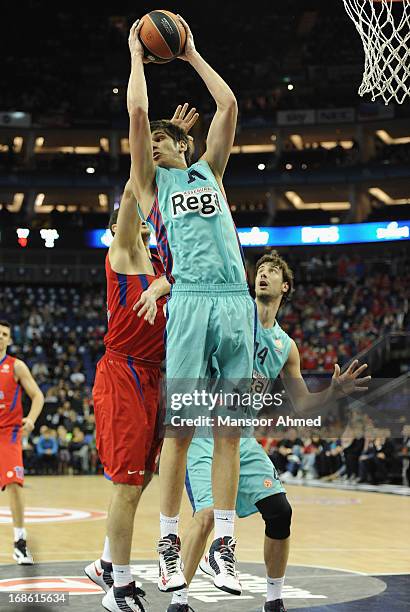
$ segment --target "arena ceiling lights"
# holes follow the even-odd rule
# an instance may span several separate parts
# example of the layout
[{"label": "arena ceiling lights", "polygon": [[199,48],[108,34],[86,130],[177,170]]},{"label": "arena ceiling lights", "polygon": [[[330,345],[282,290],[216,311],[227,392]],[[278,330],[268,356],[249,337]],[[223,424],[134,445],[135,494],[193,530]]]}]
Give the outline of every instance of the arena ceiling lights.
[{"label": "arena ceiling lights", "polygon": [[369,188],[369,193],[380,201],[387,205],[401,205],[410,204],[410,198],[401,198],[395,199],[393,198],[380,188],[375,187],[373,188]]},{"label": "arena ceiling lights", "polygon": [[383,130],[378,130],[377,129],[376,134],[383,143],[387,145],[391,145],[406,144],[410,143],[410,136],[401,137],[397,138],[392,137],[387,131]]},{"label": "arena ceiling lights", "polygon": [[[293,145],[297,150],[305,150],[306,148],[306,144],[316,144],[326,149],[332,149],[339,145],[344,149],[348,149],[352,148],[353,144],[353,140],[342,140],[334,141],[336,140],[324,141],[318,140],[314,143],[307,141],[301,135],[297,134],[293,134],[289,136],[289,139]],[[309,151],[315,150],[315,147],[311,147],[307,149]]]},{"label": "arena ceiling lights", "polygon": [[4,207],[6,207],[9,212],[16,213],[20,211],[24,198],[24,193],[21,193],[17,192],[19,193],[14,193],[13,200],[11,204],[6,202],[0,203],[0,211]]},{"label": "arena ceiling lights", "polygon": [[276,152],[276,145],[272,144],[251,144],[247,145],[234,145],[231,150],[231,154],[245,154],[266,153]]},{"label": "arena ceiling lights", "polygon": [[286,198],[290,201],[295,208],[299,210],[320,209],[325,211],[346,210],[350,209],[351,205],[349,201],[331,202],[326,202],[308,203],[304,202],[302,198],[294,191],[286,191],[285,194]]}]

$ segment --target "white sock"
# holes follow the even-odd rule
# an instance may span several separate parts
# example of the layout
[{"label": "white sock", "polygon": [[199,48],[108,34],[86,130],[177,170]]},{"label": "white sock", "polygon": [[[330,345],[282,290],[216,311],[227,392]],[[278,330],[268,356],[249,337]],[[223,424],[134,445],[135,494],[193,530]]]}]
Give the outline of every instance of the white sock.
[{"label": "white sock", "polygon": [[188,602],[188,588],[183,588],[173,593],[172,601],[171,604],[187,604]]},{"label": "white sock", "polygon": [[278,599],[282,599],[282,591],[284,583],[285,577],[279,578],[273,578],[267,577],[267,593],[266,602],[273,601]]},{"label": "white sock", "polygon": [[117,565],[113,564],[114,586],[119,587],[127,586],[129,584],[134,581],[131,574],[130,565]]},{"label": "white sock", "polygon": [[13,528],[14,532],[14,541],[16,542],[21,539],[26,540],[27,538],[26,528],[15,527]]},{"label": "white sock", "polygon": [[178,535],[178,531],[179,515],[173,517],[169,517],[164,515],[160,512],[160,528],[161,538],[163,538],[170,534]]},{"label": "white sock", "polygon": [[105,537],[104,548],[101,559],[107,562],[112,563],[112,559],[110,549],[108,536]]},{"label": "white sock", "polygon": [[234,532],[235,510],[220,510],[214,509],[214,540],[223,537],[228,536],[232,537]]}]

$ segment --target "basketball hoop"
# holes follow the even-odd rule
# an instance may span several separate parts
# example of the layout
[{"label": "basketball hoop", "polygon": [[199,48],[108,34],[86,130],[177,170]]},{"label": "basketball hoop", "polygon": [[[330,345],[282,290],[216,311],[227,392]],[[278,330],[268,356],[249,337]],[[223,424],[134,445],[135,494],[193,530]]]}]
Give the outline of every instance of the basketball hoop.
[{"label": "basketball hoop", "polygon": [[347,13],[354,23],[361,37],[365,55],[365,63],[362,83],[358,91],[359,95],[371,94],[373,102],[381,96],[386,105],[393,100],[401,105],[409,95],[410,77],[410,0],[343,0]]}]

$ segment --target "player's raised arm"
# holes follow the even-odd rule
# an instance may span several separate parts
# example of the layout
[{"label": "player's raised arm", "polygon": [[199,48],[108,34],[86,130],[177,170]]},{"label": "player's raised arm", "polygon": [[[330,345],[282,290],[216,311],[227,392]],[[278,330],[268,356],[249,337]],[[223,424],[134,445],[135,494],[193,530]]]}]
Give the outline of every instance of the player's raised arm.
[{"label": "player's raised arm", "polygon": [[127,249],[136,247],[135,246],[137,235],[141,230],[141,220],[138,211],[138,205],[134,195],[131,183],[131,179],[129,179],[125,185],[119,209],[114,238],[113,242],[111,246],[111,250],[115,250],[116,247]]},{"label": "player's raised arm", "polygon": [[44,403],[44,396],[34,379],[27,365],[22,360],[16,360],[14,370],[19,383],[30,398],[31,402],[31,407],[28,415],[23,420],[23,427],[26,433],[30,434],[34,427],[36,421],[42,410]]},{"label": "player's raised arm", "polygon": [[209,129],[206,146],[206,151],[203,157],[211,167],[217,179],[222,179],[230,154],[234,140],[238,113],[237,102],[234,94],[230,88],[225,82],[198,53],[195,47],[192,33],[188,25],[182,18],[178,16],[186,29],[187,37],[184,54],[178,57],[188,62],[197,72],[204,82],[216,103],[217,109]]},{"label": "player's raised arm", "polygon": [[336,364],[330,386],[322,391],[314,393],[310,392],[302,376],[300,365],[300,356],[295,342],[292,340],[291,347],[288,359],[284,366],[281,374],[285,387],[296,410],[306,413],[311,413],[317,415],[319,411],[330,403],[350,394],[369,390],[367,386],[372,376],[360,377],[367,368],[367,364],[360,365],[357,360],[353,362],[345,372],[341,374],[340,367]]},{"label": "player's raised arm", "polygon": [[152,142],[148,114],[148,96],[143,64],[143,48],[139,39],[138,34],[143,22],[137,22],[131,27],[129,38],[129,45],[131,57],[131,69],[127,93],[127,106],[130,119],[129,140],[132,165],[132,186],[136,197],[137,197],[144,215],[148,215],[151,207],[150,203],[154,195],[154,186],[155,170],[152,153]]}]

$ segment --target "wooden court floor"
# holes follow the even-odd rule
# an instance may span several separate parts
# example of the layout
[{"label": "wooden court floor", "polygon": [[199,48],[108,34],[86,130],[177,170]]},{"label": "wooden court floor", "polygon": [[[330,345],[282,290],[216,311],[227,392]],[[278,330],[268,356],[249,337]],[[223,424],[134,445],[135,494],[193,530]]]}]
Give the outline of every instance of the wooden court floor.
[{"label": "wooden court floor", "polygon": [[[290,564],[320,566],[374,574],[408,572],[410,567],[410,497],[366,492],[333,490],[309,487],[287,486],[288,496],[293,508],[293,520]],[[38,562],[91,560],[100,556],[105,534],[105,519],[67,522],[51,522],[27,525],[30,545]],[[101,476],[27,477],[25,491],[26,506],[32,508],[62,508],[104,512],[108,505],[112,484]],[[136,516],[132,553],[132,559],[156,559],[155,551],[158,534],[159,483],[156,476],[144,494]],[[238,539],[237,554],[239,561],[262,562],[264,527],[259,514],[237,521],[236,534]],[[0,524],[0,564],[11,563],[11,525]],[[184,493],[181,521],[181,534],[191,515],[191,508]],[[4,492],[0,497],[0,506],[7,506],[7,497]]]}]

